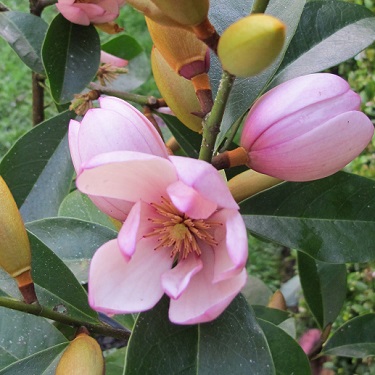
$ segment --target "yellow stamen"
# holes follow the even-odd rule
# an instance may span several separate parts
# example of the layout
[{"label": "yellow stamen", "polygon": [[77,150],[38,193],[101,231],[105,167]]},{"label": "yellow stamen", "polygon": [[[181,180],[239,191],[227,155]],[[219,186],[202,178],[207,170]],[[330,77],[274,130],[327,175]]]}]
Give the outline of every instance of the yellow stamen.
[{"label": "yellow stamen", "polygon": [[202,241],[211,246],[217,246],[218,244],[213,235],[211,230],[215,227],[222,225],[221,223],[202,219],[191,219],[185,214],[181,212],[174,206],[172,202],[162,197],[161,204],[151,203],[150,205],[155,209],[155,213],[160,216],[148,219],[155,225],[152,231],[143,236],[146,238],[157,235],[157,245],[154,250],[162,248],[171,248],[171,257],[179,256],[184,260],[190,253],[194,253],[201,256],[201,251],[198,240]]}]

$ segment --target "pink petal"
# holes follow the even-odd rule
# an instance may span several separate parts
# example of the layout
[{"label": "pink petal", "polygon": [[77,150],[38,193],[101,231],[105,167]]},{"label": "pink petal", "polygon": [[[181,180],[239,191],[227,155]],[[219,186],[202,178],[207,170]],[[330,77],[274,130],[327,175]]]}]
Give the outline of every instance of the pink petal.
[{"label": "pink petal", "polygon": [[88,111],[81,122],[81,126],[79,130],[79,137],[78,141],[79,151],[82,161],[82,163],[99,154],[108,152],[119,151],[133,151],[142,152],[150,154],[154,154],[155,149],[154,144],[158,145],[150,135],[144,136],[144,130],[139,128],[145,126],[139,123],[139,119],[133,115],[126,117],[112,110],[96,108]]},{"label": "pink petal", "polygon": [[117,67],[124,67],[128,65],[128,61],[119,57],[115,56],[104,51],[101,51],[100,58],[100,62],[110,64]]},{"label": "pink petal", "polygon": [[74,5],[66,5],[58,3],[56,6],[62,15],[69,21],[73,23],[85,26],[87,26],[90,24],[90,20],[86,13],[79,8]]},{"label": "pink petal", "polygon": [[216,203],[219,208],[225,208],[238,209],[238,205],[233,198],[223,178],[215,168],[210,164],[203,161],[185,157],[174,156],[170,156],[170,159],[175,166],[180,180],[197,191],[205,200]]},{"label": "pink petal", "polygon": [[202,262],[198,256],[192,254],[185,259],[178,262],[176,266],[162,275],[162,286],[165,292],[169,297],[174,299],[178,299],[185,290],[189,283],[192,277],[201,270],[203,266]]},{"label": "pink petal", "polygon": [[166,190],[169,185],[177,180],[176,172],[173,165],[169,160],[155,156],[136,152],[120,151],[98,155],[93,158],[83,166],[83,171],[78,177],[76,182],[77,186],[81,192],[91,195],[124,200],[130,202],[135,202],[142,200],[147,203],[156,203],[160,202],[162,196],[166,197]]},{"label": "pink petal", "polygon": [[272,89],[260,98],[254,105],[249,113],[248,118],[251,118],[251,125],[244,127],[241,138],[241,144],[244,148],[249,149],[260,135],[276,122],[288,115],[292,112],[296,112],[305,107],[315,103],[324,101],[331,98],[341,95],[350,90],[349,84],[344,80],[336,75],[325,73],[317,73],[298,77],[288,81]]},{"label": "pink petal", "polygon": [[119,8],[120,2],[116,0],[103,0],[97,3],[103,10],[103,14],[96,17],[92,17],[91,21],[93,22],[91,23],[101,23],[110,22],[114,20],[118,17],[119,13]]},{"label": "pink petal", "polygon": [[89,197],[98,208],[103,212],[109,216],[122,222],[126,219],[130,211],[134,204],[134,202],[130,202],[123,200],[109,198],[99,197],[89,195]]},{"label": "pink petal", "polygon": [[[118,239],[118,243],[121,250],[126,259],[130,259],[133,255],[136,249],[137,243],[142,239],[145,234],[152,232],[153,226],[149,219],[155,216],[155,210],[149,205],[139,200],[133,207],[128,216],[119,233]],[[154,249],[156,246],[156,240],[158,239],[154,236],[155,245],[153,245]]]},{"label": "pink petal", "polygon": [[89,277],[89,302],[91,307],[96,310],[107,313],[129,313],[143,311],[150,309],[158,302],[164,293],[161,284],[161,275],[171,267],[172,261],[168,252],[160,251],[154,251],[146,240],[128,263],[120,252],[116,239],[108,242],[98,249],[91,262]]},{"label": "pink petal", "polygon": [[80,124],[79,122],[74,120],[70,120],[68,133],[68,137],[70,152],[74,168],[75,168],[76,173],[79,173],[81,169],[80,167],[82,162],[81,159],[79,152],[78,142],[79,136]]},{"label": "pink petal", "polygon": [[169,318],[173,323],[180,324],[194,324],[208,322],[218,317],[225,309],[246,283],[247,275],[245,268],[242,272],[235,276],[217,283],[213,283],[214,266],[214,255],[213,251],[203,251],[201,257],[203,264],[203,269],[192,277],[187,287],[178,299],[170,299]]},{"label": "pink petal", "polygon": [[194,189],[180,181],[178,181],[170,185],[167,189],[168,194],[174,206],[182,212],[186,213],[186,215],[193,219],[205,219],[209,217],[215,211],[217,207],[216,203],[206,199],[202,196]]},{"label": "pink petal", "polygon": [[307,181],[322,178],[337,172],[357,156],[367,145],[373,136],[374,130],[372,123],[362,112],[353,111],[339,115],[323,124],[319,127],[297,138],[279,145],[261,150],[249,153],[250,159],[250,165],[254,170],[282,179],[292,181]]},{"label": "pink petal", "polygon": [[103,17],[105,13],[105,9],[103,9],[103,7],[93,3],[82,3],[76,2],[74,5],[75,7],[80,9],[87,15],[91,22],[93,22],[93,18],[94,19],[98,17]]},{"label": "pink petal", "polygon": [[222,209],[211,217],[210,220],[223,223],[223,226],[221,226],[216,229],[214,237],[219,243],[214,249],[215,261],[213,282],[215,283],[229,278],[241,272],[241,270],[245,267],[248,255],[248,241],[246,229],[243,219],[237,210]]},{"label": "pink petal", "polygon": [[[114,111],[118,113],[127,119],[134,124],[137,124],[138,130],[140,134],[148,145],[149,149],[150,149],[149,153],[159,156],[167,158],[168,156],[167,150],[163,141],[159,134],[155,128],[145,116],[134,107],[128,103],[118,98],[106,96],[107,97],[100,97],[99,100],[101,108],[110,110]],[[141,150],[135,150],[137,151],[146,152]]]}]

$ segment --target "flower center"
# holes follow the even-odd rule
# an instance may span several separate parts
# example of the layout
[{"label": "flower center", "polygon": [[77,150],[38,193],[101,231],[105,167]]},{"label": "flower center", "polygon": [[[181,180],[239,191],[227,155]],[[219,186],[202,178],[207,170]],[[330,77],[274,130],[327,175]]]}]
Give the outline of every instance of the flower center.
[{"label": "flower center", "polygon": [[144,235],[145,238],[153,236],[157,236],[158,245],[154,248],[157,250],[163,247],[171,248],[171,258],[178,255],[184,259],[192,252],[200,256],[201,252],[199,241],[202,241],[209,245],[214,246],[218,244],[211,232],[212,228],[222,225],[221,223],[202,219],[190,219],[186,214],[182,213],[175,207],[171,201],[161,197],[161,204],[151,203],[150,205],[154,208],[157,216],[149,219],[155,225],[152,231]]}]

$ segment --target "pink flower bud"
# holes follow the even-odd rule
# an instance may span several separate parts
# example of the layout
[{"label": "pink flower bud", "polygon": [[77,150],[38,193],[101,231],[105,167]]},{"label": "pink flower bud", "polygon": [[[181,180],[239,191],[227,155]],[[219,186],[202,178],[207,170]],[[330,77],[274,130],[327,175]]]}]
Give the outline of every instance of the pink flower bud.
[{"label": "pink flower bud", "polygon": [[360,96],[351,90],[348,83],[340,77],[326,73],[319,73],[299,77],[286,82],[274,88],[261,97],[251,109],[246,119],[241,139],[241,146],[247,150],[249,159],[248,166],[256,171],[285,180],[294,181],[307,181],[326,177],[338,171],[360,154],[370,141],[374,132],[373,125],[367,116],[360,112]]},{"label": "pink flower bud", "polygon": [[89,0],[82,2],[74,0],[58,0],[56,6],[63,16],[68,20],[73,23],[86,26],[92,23],[97,23],[99,24],[113,21],[118,17],[120,6],[125,2],[122,0]]}]

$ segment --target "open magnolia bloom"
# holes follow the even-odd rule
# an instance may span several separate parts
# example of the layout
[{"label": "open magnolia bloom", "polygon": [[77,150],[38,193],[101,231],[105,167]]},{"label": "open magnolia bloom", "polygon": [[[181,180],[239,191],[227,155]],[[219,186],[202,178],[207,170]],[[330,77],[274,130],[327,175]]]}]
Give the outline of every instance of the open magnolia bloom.
[{"label": "open magnolia bloom", "polygon": [[87,26],[91,23],[101,24],[115,20],[119,14],[119,9],[122,4],[124,4],[124,0],[88,0],[84,1],[72,0],[58,0],[56,6],[63,16],[72,23]]},{"label": "open magnolia bloom", "polygon": [[91,262],[89,280],[89,303],[95,310],[107,313],[128,313],[144,311],[152,308],[165,293],[170,297],[169,319],[176,324],[192,324],[210,321],[220,315],[245,284],[247,276],[245,266],[248,254],[246,229],[236,203],[231,195],[225,182],[215,168],[204,161],[174,156],[167,158],[133,151],[118,151],[97,155],[85,162],[77,179],[78,190],[91,196],[108,199],[119,203],[124,202],[132,206],[116,240],[110,241],[97,250]]},{"label": "open magnolia bloom", "polygon": [[[162,157],[167,158],[167,150],[160,136],[154,127],[145,116],[134,107],[128,103],[120,99],[112,97],[99,97],[100,108],[94,108],[89,110],[85,115],[81,122],[71,120],[69,127],[69,146],[72,159],[77,175],[81,172],[84,167],[85,163],[98,154],[115,151],[137,151]],[[118,220],[123,221],[126,217],[132,205],[124,200],[119,201],[100,197],[90,197],[94,203],[104,212],[108,215]]]},{"label": "open magnolia bloom", "polygon": [[360,96],[351,90],[349,84],[344,80],[336,75],[325,73],[318,73],[295,78],[272,89],[260,98],[251,109],[245,121],[240,144],[248,153],[247,165],[257,171],[281,179],[291,181],[306,181],[318,179],[328,176],[338,171],[360,154],[370,141],[374,132],[373,124],[367,116],[360,111]]}]

